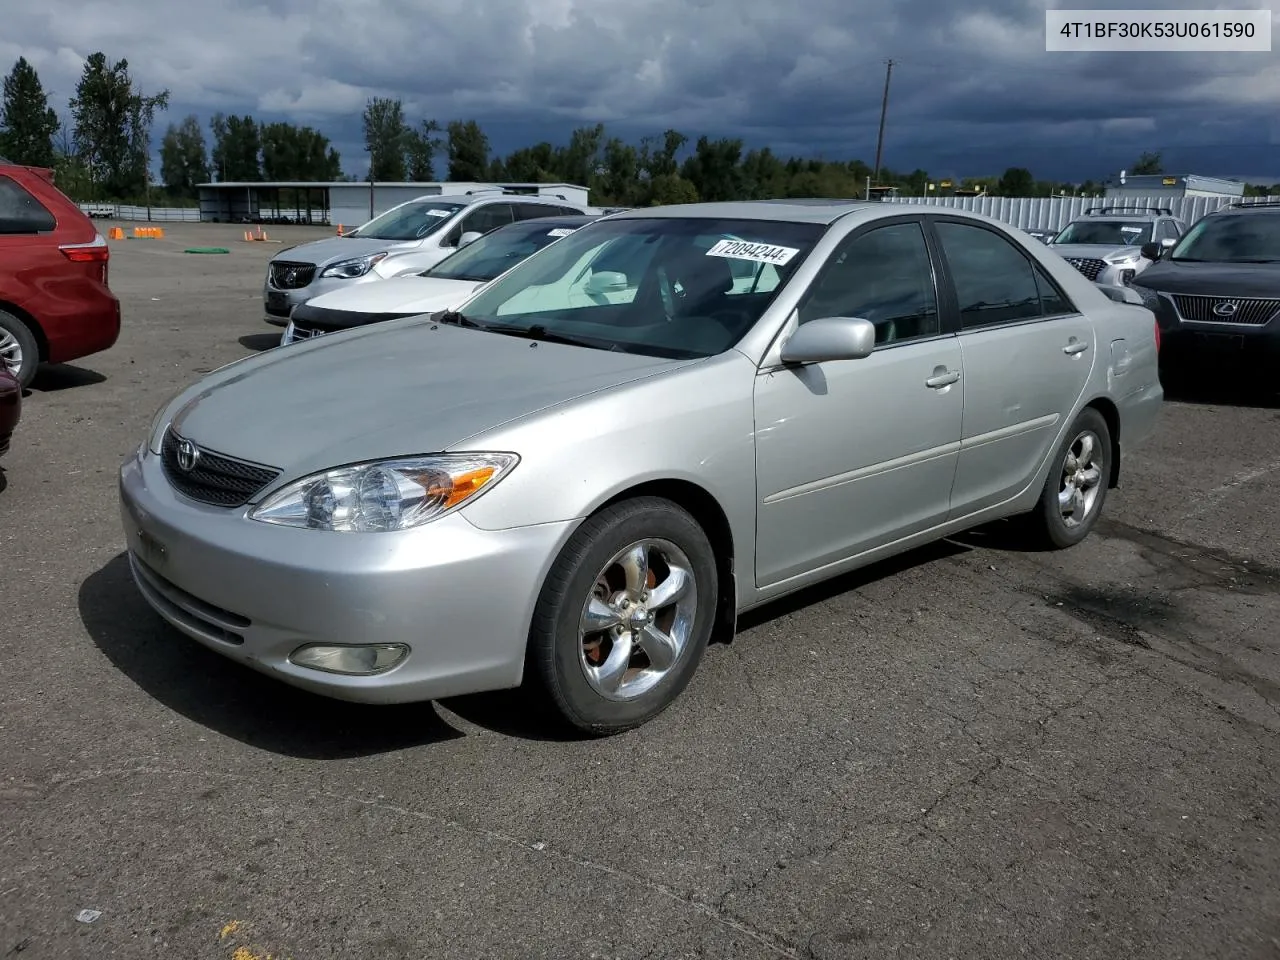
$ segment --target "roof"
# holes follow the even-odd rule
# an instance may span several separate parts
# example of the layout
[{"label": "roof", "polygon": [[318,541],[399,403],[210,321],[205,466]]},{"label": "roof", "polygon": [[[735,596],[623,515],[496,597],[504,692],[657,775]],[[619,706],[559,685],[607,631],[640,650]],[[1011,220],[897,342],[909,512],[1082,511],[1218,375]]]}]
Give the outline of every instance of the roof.
[{"label": "roof", "polygon": [[[679,218],[767,220],[776,220],[828,224],[856,210],[870,208],[881,209],[885,205],[877,201],[812,198],[692,203],[634,209],[614,214],[609,219]],[[900,213],[911,205],[894,204],[894,214]]]},{"label": "roof", "polygon": [[[544,190],[559,187],[586,190],[584,186],[567,183],[508,182],[494,183],[437,181],[407,182],[388,182],[378,181],[373,184],[374,189],[387,188],[436,188],[453,190],[464,193],[470,190],[486,189],[496,191],[502,189],[535,188]],[[369,181],[233,181],[229,182],[208,182],[197,185],[201,189],[274,189],[278,188],[291,189],[369,188]]]},{"label": "roof", "polygon": [[1280,198],[1253,198],[1228,204],[1211,213],[1211,215],[1225,214],[1262,213],[1280,213]]},{"label": "roof", "polygon": [[[1211,177],[1192,174],[1126,174],[1122,185],[1119,176],[1108,178],[1104,183],[1105,187],[1129,189],[1157,186],[1162,187],[1180,185],[1195,189],[1215,189],[1231,194],[1243,192],[1244,182],[1236,179]],[[1173,184],[1165,183],[1171,180]]]}]

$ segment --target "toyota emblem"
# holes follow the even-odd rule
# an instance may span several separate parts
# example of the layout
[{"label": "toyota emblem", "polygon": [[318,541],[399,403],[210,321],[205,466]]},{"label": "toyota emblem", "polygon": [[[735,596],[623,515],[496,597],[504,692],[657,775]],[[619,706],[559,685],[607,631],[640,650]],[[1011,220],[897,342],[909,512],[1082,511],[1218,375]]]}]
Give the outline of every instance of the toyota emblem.
[{"label": "toyota emblem", "polygon": [[1239,304],[1234,301],[1221,301],[1213,306],[1213,313],[1218,316],[1223,317],[1230,317],[1234,315],[1239,308]]},{"label": "toyota emblem", "polygon": [[200,450],[187,439],[180,439],[177,446],[177,462],[180,469],[184,472],[189,473],[194,470],[200,459]]}]

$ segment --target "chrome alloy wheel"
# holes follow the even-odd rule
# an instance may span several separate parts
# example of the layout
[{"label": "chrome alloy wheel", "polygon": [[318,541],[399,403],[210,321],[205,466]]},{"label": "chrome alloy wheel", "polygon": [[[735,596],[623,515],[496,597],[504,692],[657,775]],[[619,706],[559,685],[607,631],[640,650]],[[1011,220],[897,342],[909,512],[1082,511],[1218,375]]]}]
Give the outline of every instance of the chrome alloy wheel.
[{"label": "chrome alloy wheel", "polygon": [[1073,528],[1086,522],[1097,504],[1101,487],[1103,463],[1100,439],[1093,431],[1087,430],[1079,434],[1068,449],[1063,465],[1058,501],[1064,523],[1067,528]]},{"label": "chrome alloy wheel", "polygon": [[580,661],[589,684],[598,695],[615,702],[636,699],[660,683],[683,658],[693,633],[698,601],[696,577],[688,557],[672,542],[652,538],[634,543],[614,556],[596,578],[595,585],[582,610],[579,631]]},{"label": "chrome alloy wheel", "polygon": [[14,335],[6,330],[0,328],[0,362],[9,373],[16,378],[18,378],[23,365],[23,358],[22,345]]}]

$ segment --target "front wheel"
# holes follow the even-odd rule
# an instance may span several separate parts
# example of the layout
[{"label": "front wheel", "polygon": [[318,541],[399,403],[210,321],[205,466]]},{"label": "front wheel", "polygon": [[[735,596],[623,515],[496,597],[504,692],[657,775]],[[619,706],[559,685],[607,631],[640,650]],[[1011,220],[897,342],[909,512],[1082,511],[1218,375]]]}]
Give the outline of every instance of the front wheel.
[{"label": "front wheel", "polygon": [[4,310],[0,310],[0,366],[18,380],[22,387],[28,387],[34,378],[39,364],[39,348],[35,338],[28,328],[21,320]]},{"label": "front wheel", "polygon": [[692,516],[672,502],[647,496],[610,506],[584,521],[556,559],[537,603],[529,640],[529,666],[532,677],[565,721],[583,734],[606,735],[637,727],[663,712],[687,686],[704,652],[714,625],[719,589],[714,551],[704,531]]},{"label": "front wheel", "polygon": [[1045,484],[1039,504],[1029,517],[1033,535],[1040,545],[1053,549],[1064,549],[1081,543],[1097,523],[1107,494],[1111,469],[1111,435],[1107,422],[1100,412],[1091,407],[1083,410],[1072,425],[1056,455]]}]

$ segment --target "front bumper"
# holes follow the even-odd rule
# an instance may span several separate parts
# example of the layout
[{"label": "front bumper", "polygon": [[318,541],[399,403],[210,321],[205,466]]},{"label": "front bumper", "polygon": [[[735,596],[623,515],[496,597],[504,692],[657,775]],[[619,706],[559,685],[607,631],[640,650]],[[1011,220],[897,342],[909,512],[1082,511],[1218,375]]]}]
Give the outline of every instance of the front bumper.
[{"label": "front bumper", "polygon": [[1185,360],[1241,360],[1260,363],[1271,370],[1280,367],[1280,309],[1263,323],[1194,321],[1187,319],[1179,310],[1171,295],[1159,292],[1155,312],[1161,331],[1161,359],[1170,361]]},{"label": "front bumper", "polygon": [[[149,604],[174,627],[222,655],[295,686],[338,699],[371,703],[413,702],[519,686],[529,625],[546,572],[577,521],[491,531],[479,529],[457,512],[413,531],[382,534],[344,534],[284,528],[249,520],[245,508],[230,510],[204,506],[179,497],[166,481],[158,458],[143,449],[121,467],[119,486],[123,522],[134,581]],[[373,676],[345,676],[297,666],[288,657],[304,643],[355,644],[393,643],[410,645],[409,656],[388,672]]]},{"label": "front bumper", "polygon": [[273,285],[269,278],[264,281],[263,292],[264,320],[271,324],[282,327],[286,327],[294,308],[310,300],[339,289],[345,289],[354,284],[377,281],[384,279],[373,270],[361,277],[350,279],[316,277],[305,287],[286,289],[280,289]]}]

